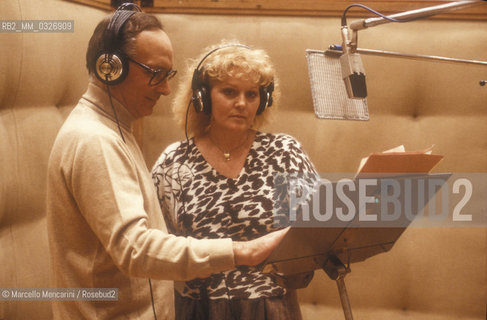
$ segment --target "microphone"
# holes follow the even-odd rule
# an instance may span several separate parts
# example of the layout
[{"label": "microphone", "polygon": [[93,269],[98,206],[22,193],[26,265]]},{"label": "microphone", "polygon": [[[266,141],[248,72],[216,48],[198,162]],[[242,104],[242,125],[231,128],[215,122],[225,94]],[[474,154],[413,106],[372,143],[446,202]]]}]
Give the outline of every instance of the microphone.
[{"label": "microphone", "polygon": [[342,26],[342,35],[343,43],[342,47],[343,53],[340,57],[340,61],[342,74],[342,77],[345,83],[347,94],[350,99],[363,99],[367,97],[366,78],[365,72],[360,55],[355,52],[351,52],[347,26]]},{"label": "microphone", "polygon": [[367,92],[365,81],[365,72],[359,54],[355,52],[356,48],[352,51],[351,47],[356,45],[356,40],[354,45],[348,39],[348,30],[346,24],[342,25],[343,46],[336,45],[330,46],[328,50],[324,51],[307,49],[306,54],[314,108],[315,113],[318,118],[327,119],[358,120],[365,121],[369,120],[369,116],[366,96]]},{"label": "microphone", "polygon": [[349,98],[342,75],[340,58],[343,54],[340,45],[331,45],[327,51],[306,49],[306,57],[308,64],[308,69],[314,110],[317,117],[321,119],[348,120],[356,120],[365,121],[369,120],[369,116],[367,102],[367,98],[359,99],[353,99]]}]

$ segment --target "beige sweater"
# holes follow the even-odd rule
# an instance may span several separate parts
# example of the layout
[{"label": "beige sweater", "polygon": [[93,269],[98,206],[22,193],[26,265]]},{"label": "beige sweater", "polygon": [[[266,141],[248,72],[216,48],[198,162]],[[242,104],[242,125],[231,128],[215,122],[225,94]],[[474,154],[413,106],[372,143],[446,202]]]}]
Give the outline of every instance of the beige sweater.
[{"label": "beige sweater", "polygon": [[47,199],[47,215],[51,262],[51,285],[55,288],[118,288],[118,301],[54,301],[53,308],[55,319],[153,319],[150,289],[148,279],[151,278],[155,305],[158,320],[174,318],[173,299],[173,282],[164,280],[187,280],[234,268],[234,260],[231,239],[211,240],[199,240],[168,235],[153,184],[142,154],[131,131],[132,117],[122,105],[113,99],[125,140],[121,139],[106,92],[95,85],[91,84],[62,127],[54,144],[49,161]]}]

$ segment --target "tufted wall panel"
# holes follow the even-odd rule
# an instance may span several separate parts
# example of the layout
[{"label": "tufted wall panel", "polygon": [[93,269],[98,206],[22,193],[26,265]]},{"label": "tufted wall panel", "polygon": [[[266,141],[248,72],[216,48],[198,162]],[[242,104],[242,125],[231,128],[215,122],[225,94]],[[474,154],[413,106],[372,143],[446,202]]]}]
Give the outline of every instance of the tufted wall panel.
[{"label": "tufted wall panel", "polygon": [[[47,162],[51,147],[60,126],[85,89],[88,77],[84,67],[84,57],[88,40],[94,25],[103,15],[102,11],[61,1],[1,1],[0,6],[0,20],[75,20],[75,33],[0,33],[0,48],[2,55],[0,62],[0,243],[0,288],[44,288],[49,286],[49,259],[45,221],[45,191]],[[41,301],[22,302],[13,301],[0,301],[0,319],[48,319],[52,316],[49,302]]]}]

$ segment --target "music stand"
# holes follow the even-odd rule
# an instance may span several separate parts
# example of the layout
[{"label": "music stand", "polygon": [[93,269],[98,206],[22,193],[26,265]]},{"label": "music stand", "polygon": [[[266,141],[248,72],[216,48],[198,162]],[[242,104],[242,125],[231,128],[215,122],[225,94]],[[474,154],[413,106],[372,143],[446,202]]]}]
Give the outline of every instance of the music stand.
[{"label": "music stand", "polygon": [[[401,188],[405,188],[406,182],[411,187],[410,192],[401,192],[397,199],[404,209],[407,201],[411,202],[408,208],[412,210],[412,217],[403,214],[397,219],[393,221],[365,222],[361,221],[357,213],[354,219],[345,223],[332,218],[326,223],[331,227],[324,227],[296,225],[292,227],[278,246],[258,269],[265,273],[275,273],[286,276],[309,272],[322,268],[330,278],[336,281],[344,314],[346,320],[353,320],[351,308],[344,280],[345,275],[351,272],[350,267],[351,263],[363,261],[380,253],[388,252],[400,236],[434,196],[452,174],[442,174],[408,175],[383,178],[376,178],[381,182],[373,189],[372,196],[377,200],[365,208],[359,208],[358,192],[354,192],[349,195],[359,210],[365,210],[369,214],[381,215],[381,195],[388,191],[384,190],[382,181],[395,180],[400,184]],[[434,181],[437,187],[431,192],[417,187]],[[333,199],[334,209],[340,201],[335,194]],[[360,179],[353,181],[356,185],[360,184]],[[312,201],[310,199],[307,204],[311,205]],[[421,191],[428,194],[421,195]]]}]

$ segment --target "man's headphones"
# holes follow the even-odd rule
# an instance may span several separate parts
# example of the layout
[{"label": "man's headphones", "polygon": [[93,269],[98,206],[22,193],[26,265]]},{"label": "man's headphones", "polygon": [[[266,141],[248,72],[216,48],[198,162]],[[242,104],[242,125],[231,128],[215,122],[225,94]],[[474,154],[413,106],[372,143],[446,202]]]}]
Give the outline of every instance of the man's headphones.
[{"label": "man's headphones", "polygon": [[108,85],[114,85],[120,83],[127,77],[129,69],[128,61],[121,48],[121,29],[130,17],[137,12],[141,12],[141,8],[137,4],[131,3],[124,3],[117,8],[110,21],[103,35],[104,48],[97,56],[95,60],[95,74],[99,80]]},{"label": "man's headphones", "polygon": [[[193,74],[192,81],[192,102],[196,112],[203,112],[210,116],[212,107],[211,102],[210,88],[207,83],[203,82],[202,76],[204,70],[201,66],[208,56],[209,56],[216,51],[224,48],[233,47],[242,47],[251,50],[251,48],[247,46],[239,44],[231,44],[216,48],[207,53],[199,63]],[[274,82],[272,82],[266,86],[260,86],[259,90],[260,96],[260,103],[256,114],[258,115],[262,113],[266,108],[271,106],[273,102],[272,94],[274,90]]]}]

